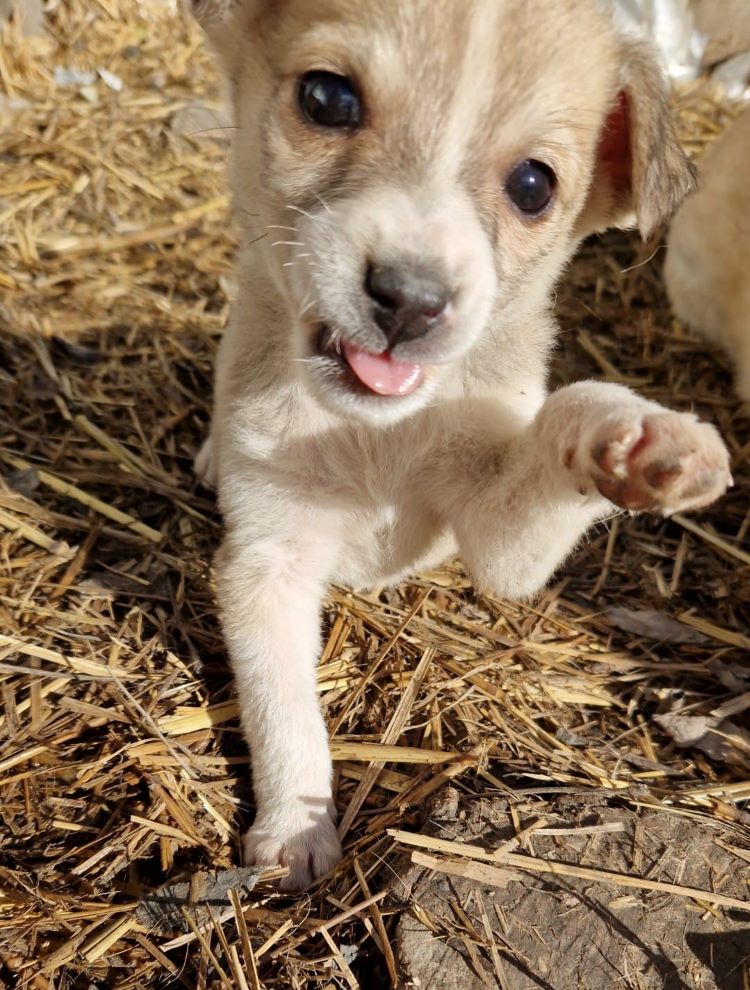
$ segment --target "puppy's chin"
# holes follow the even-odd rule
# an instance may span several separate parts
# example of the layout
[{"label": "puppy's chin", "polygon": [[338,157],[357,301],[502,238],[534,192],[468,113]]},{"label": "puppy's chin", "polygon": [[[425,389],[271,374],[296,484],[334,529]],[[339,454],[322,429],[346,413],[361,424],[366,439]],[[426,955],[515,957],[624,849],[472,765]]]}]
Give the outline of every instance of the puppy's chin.
[{"label": "puppy's chin", "polygon": [[405,395],[380,395],[371,391],[359,381],[345,364],[333,357],[321,355],[305,358],[302,363],[302,375],[304,383],[324,409],[350,421],[354,419],[370,426],[387,426],[411,416],[427,405],[437,391],[445,367],[430,366],[423,369],[422,380],[415,390]]}]

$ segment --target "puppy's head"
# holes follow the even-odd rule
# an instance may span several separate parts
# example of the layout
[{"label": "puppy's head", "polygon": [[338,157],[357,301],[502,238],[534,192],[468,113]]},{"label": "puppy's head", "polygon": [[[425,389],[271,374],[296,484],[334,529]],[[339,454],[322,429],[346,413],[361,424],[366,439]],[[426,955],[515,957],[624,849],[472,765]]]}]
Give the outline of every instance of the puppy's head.
[{"label": "puppy's head", "polygon": [[230,82],[238,128],[233,175],[236,201],[250,240],[264,235],[260,247],[291,316],[294,351],[307,382],[330,408],[376,422],[389,423],[426,404],[451,376],[460,376],[483,335],[502,342],[509,366],[530,343],[524,336],[534,312],[542,313],[550,287],[582,236],[600,228],[637,222],[646,233],[671,212],[691,186],[692,172],[672,132],[662,79],[647,49],[617,39],[596,0],[550,0],[540,5],[521,0],[383,0],[194,0],[194,9],[220,54]]}]

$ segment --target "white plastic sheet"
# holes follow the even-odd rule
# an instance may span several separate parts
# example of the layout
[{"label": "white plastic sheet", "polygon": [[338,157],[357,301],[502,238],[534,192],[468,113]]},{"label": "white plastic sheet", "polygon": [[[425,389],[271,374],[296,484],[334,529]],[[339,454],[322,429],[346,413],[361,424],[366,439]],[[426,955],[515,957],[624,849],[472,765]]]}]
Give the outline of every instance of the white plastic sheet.
[{"label": "white plastic sheet", "polygon": [[750,52],[745,52],[734,56],[720,64],[712,73],[712,80],[725,94],[728,99],[734,101],[750,101]]},{"label": "white plastic sheet", "polygon": [[620,29],[650,39],[660,54],[665,71],[675,80],[693,79],[699,72],[706,40],[696,29],[690,0],[606,0]]}]

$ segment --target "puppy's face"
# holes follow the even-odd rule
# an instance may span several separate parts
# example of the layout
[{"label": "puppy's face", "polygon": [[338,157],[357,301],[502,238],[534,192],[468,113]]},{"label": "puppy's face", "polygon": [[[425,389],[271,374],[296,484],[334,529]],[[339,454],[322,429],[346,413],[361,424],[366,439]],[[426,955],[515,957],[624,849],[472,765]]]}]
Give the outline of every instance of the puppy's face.
[{"label": "puppy's face", "polygon": [[[276,0],[210,0],[214,7],[229,3],[233,14],[224,21],[223,47],[233,92],[238,129],[234,169],[235,195],[250,239],[263,238],[259,245],[289,310],[293,350],[307,383],[329,408],[377,423],[392,422],[426,404],[448,376],[461,374],[459,366],[483,335],[493,333],[508,349],[524,349],[523,320],[513,321],[531,299],[542,299],[586,226],[585,215],[602,157],[603,129],[619,90],[616,42],[593,0],[552,0],[542,5],[520,0],[467,0],[458,4],[431,0]],[[610,206],[614,193],[600,193]]]}]

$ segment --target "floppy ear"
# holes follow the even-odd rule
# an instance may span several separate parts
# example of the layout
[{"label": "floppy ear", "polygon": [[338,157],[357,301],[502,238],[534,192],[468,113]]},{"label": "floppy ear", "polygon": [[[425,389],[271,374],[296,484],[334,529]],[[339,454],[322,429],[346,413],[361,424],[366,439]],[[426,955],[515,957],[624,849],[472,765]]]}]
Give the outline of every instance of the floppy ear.
[{"label": "floppy ear", "polygon": [[188,10],[202,27],[212,47],[224,62],[228,62],[242,37],[241,22],[243,16],[247,10],[249,22],[249,9],[255,5],[251,0],[184,0]]},{"label": "floppy ear", "polygon": [[668,103],[666,81],[650,48],[641,41],[622,39],[619,44],[620,89],[600,134],[595,171],[589,197],[579,222],[580,231],[583,235],[612,226],[627,227],[637,225],[645,240],[661,222],[668,219],[695,185],[695,170],[680,146],[676,136]]},{"label": "floppy ear", "polygon": [[186,0],[187,8],[204,28],[207,32],[219,27],[225,22],[231,19],[241,5],[239,0]]}]

